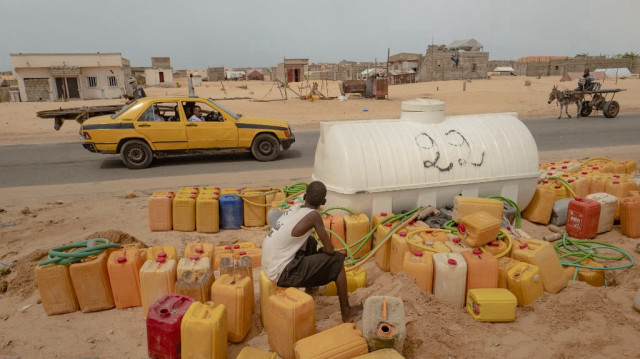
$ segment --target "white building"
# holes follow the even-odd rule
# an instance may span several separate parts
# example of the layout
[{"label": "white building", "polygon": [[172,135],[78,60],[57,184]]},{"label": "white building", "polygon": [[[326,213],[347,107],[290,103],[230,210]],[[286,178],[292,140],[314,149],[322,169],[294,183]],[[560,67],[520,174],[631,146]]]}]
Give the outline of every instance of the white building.
[{"label": "white building", "polygon": [[154,67],[150,68],[144,68],[144,75],[146,83],[146,86],[150,86],[173,87],[174,82],[173,73],[173,68],[157,68]]},{"label": "white building", "polygon": [[119,98],[124,95],[126,82],[131,73],[129,60],[122,57],[120,53],[70,53],[50,54],[40,53],[24,54],[10,54],[22,101],[52,101],[68,99],[96,99]]}]

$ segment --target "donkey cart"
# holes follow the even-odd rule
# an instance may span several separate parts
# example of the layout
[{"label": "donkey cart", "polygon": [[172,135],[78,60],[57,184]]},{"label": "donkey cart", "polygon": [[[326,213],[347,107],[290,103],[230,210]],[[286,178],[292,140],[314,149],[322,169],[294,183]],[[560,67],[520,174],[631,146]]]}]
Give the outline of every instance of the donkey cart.
[{"label": "donkey cart", "polygon": [[[586,117],[590,115],[593,110],[601,111],[606,118],[612,118],[616,117],[620,110],[620,106],[618,102],[614,100],[615,94],[625,89],[609,89],[605,90],[587,91],[576,92],[585,96],[580,109],[580,116]],[[608,101],[607,96],[612,93],[611,97]]]}]

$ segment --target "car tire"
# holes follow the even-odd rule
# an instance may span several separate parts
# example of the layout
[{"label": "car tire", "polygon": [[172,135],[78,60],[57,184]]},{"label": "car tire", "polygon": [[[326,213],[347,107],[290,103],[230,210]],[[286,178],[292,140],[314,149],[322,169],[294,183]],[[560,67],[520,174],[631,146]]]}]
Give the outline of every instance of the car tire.
[{"label": "car tire", "polygon": [[617,101],[608,101],[610,102],[606,102],[603,108],[603,113],[606,118],[612,118],[616,117],[619,112],[620,108],[620,107]]},{"label": "car tire", "polygon": [[278,140],[273,135],[264,133],[255,137],[251,147],[251,152],[254,157],[259,161],[272,161],[278,158],[280,150],[280,144]]},{"label": "car tire", "polygon": [[153,159],[153,152],[146,142],[139,140],[129,140],[121,147],[121,159],[125,166],[131,169],[141,169],[149,167]]}]

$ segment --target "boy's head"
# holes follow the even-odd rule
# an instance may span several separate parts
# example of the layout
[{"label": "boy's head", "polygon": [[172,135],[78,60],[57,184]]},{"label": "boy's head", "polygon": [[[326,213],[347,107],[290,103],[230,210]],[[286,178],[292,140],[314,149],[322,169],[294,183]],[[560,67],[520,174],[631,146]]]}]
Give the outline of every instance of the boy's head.
[{"label": "boy's head", "polygon": [[326,203],[326,199],[325,199],[327,191],[325,185],[319,181],[315,181],[310,183],[308,187],[304,196],[305,203],[316,208]]}]

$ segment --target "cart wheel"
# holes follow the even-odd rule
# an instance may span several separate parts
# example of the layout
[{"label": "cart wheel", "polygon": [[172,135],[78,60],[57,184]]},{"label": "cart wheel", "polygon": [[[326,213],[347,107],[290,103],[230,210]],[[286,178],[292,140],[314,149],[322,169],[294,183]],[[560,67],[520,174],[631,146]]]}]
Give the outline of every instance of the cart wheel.
[{"label": "cart wheel", "polygon": [[606,102],[603,108],[603,113],[606,118],[612,118],[616,117],[619,112],[620,107],[617,101],[608,101],[610,102]]},{"label": "cart wheel", "polygon": [[582,104],[582,106],[580,111],[580,115],[583,117],[587,117],[592,113],[592,109],[591,105],[589,101],[584,101]]}]

